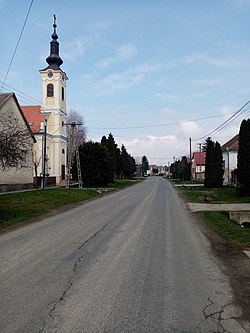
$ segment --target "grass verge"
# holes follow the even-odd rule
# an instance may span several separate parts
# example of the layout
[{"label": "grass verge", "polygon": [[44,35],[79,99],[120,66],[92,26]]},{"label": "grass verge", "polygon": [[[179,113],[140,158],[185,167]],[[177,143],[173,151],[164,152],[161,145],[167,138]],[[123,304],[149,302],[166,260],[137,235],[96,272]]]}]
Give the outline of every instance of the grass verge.
[{"label": "grass verge", "polygon": [[[243,228],[239,225],[229,219],[229,215],[227,212],[205,211],[203,212],[195,213],[200,215],[203,220],[207,223],[210,228],[218,234],[224,239],[231,244],[243,248],[250,248],[250,228]],[[205,189],[203,186],[193,187],[186,185],[177,188],[184,196],[186,201],[190,202],[205,203],[209,204],[210,203],[250,203],[250,197],[239,197],[235,188],[226,187],[215,189]]]},{"label": "grass verge", "polygon": [[209,227],[223,238],[228,242],[239,247],[244,248],[250,248],[250,228],[243,228],[229,219],[228,213],[222,212],[216,212],[206,211],[199,213],[201,217],[208,223]]},{"label": "grass verge", "polygon": [[76,188],[66,189],[65,188],[51,189],[13,193],[0,195],[0,230],[3,230],[13,225],[22,223],[52,211],[53,210],[68,205],[78,203],[98,197],[103,193],[111,191],[113,189],[121,189],[135,184],[137,181],[129,180],[125,180],[118,180],[108,186],[106,190],[100,191],[97,189],[80,189]]},{"label": "grass verge", "polygon": [[202,186],[193,187],[186,185],[185,186],[179,187],[177,188],[180,189],[184,193],[189,202],[206,203],[250,203],[250,197],[242,197],[238,195],[236,190],[235,188],[227,187],[220,188],[216,189],[207,189]]},{"label": "grass verge", "polygon": [[70,204],[77,203],[94,198],[101,195],[96,191],[91,189],[87,190],[69,189],[71,190],[63,189],[50,189],[44,190],[23,192],[1,195],[0,198],[0,229],[4,229],[15,224],[21,223],[49,212],[60,207]]}]

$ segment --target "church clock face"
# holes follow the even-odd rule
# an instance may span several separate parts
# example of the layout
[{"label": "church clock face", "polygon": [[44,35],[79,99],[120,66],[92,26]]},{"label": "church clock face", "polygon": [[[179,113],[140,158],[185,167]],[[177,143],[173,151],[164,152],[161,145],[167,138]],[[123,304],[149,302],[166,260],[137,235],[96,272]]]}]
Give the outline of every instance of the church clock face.
[{"label": "church clock face", "polygon": [[53,76],[53,72],[51,71],[49,71],[47,75],[48,75],[49,78],[52,78]]}]

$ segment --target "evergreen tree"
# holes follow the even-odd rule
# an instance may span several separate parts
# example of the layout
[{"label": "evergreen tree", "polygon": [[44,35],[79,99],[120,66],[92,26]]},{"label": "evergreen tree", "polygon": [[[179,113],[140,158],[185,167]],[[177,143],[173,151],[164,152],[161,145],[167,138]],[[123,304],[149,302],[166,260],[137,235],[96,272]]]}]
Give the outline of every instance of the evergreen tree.
[{"label": "evergreen tree", "polygon": [[215,165],[214,146],[214,142],[210,139],[212,138],[208,138],[206,141],[206,147],[205,145],[206,153],[205,174],[205,178],[204,185],[206,188],[213,188],[215,183]]},{"label": "evergreen tree", "polygon": [[239,192],[240,195],[245,196],[250,196],[250,119],[244,120],[246,119],[244,119],[241,124],[240,128],[239,137],[238,163],[237,170],[237,188]]},{"label": "evergreen tree", "polygon": [[[90,141],[83,144],[79,147],[79,154],[80,158],[81,170],[83,182],[85,186],[101,186],[109,184],[109,176],[110,172],[109,165],[109,156],[107,151],[104,146],[97,142],[92,142]],[[77,173],[76,164],[75,162],[72,171],[73,177],[77,179]]]},{"label": "evergreen tree", "polygon": [[124,145],[122,145],[121,150],[121,169],[123,177],[128,178],[132,178],[134,175],[136,171],[136,165],[135,160],[132,156],[128,154]]},{"label": "evergreen tree", "polygon": [[219,143],[218,142],[214,143],[211,139],[209,136],[202,148],[206,151],[205,177],[204,186],[207,188],[218,188],[223,186],[223,176],[224,172],[223,167],[223,161],[221,147]]},{"label": "evergreen tree", "polygon": [[122,163],[121,152],[119,148],[117,146],[116,151],[116,166],[115,173],[116,171],[116,175],[119,179],[122,175]]},{"label": "evergreen tree", "polygon": [[145,155],[142,157],[141,168],[142,175],[147,174],[147,170],[149,169],[149,163],[147,158]]},{"label": "evergreen tree", "polygon": [[224,176],[223,161],[222,152],[220,144],[216,141],[214,148],[214,164],[215,162],[214,171],[214,187],[218,188],[223,187],[223,174]]},{"label": "evergreen tree", "polygon": [[107,139],[104,135],[101,140],[101,144],[107,149],[109,156],[109,167],[110,171],[109,176],[109,182],[114,182],[114,178],[116,170],[116,166],[117,162],[116,160],[117,156],[116,153],[117,145],[111,133],[110,133]]},{"label": "evergreen tree", "polygon": [[183,180],[190,180],[191,175],[190,162],[187,161],[187,157],[185,156],[183,156],[180,164],[180,175]]}]

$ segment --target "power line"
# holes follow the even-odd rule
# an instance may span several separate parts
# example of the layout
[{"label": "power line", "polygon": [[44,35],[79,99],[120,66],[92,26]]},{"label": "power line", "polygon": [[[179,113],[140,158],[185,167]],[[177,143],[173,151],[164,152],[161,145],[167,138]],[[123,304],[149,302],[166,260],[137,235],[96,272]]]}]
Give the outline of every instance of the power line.
[{"label": "power line", "polygon": [[213,134],[221,130],[226,127],[226,126],[230,121],[231,120],[243,110],[250,102],[250,100],[248,101],[238,110],[230,117],[224,122],[219,126],[212,131],[205,135],[199,138],[198,138],[194,140],[197,141],[205,138],[208,137]]},{"label": "power line", "polygon": [[4,85],[7,78],[12,64],[20,42],[25,26],[31,9],[33,2],[33,0],[31,0],[31,1],[26,17],[18,39],[15,49],[13,54],[9,65],[3,82],[0,92],[2,91],[3,85]]},{"label": "power line", "polygon": [[[161,141],[167,141],[165,140],[172,141],[185,141],[189,139],[187,138],[176,138],[160,137],[153,137],[154,140]],[[134,137],[118,135],[114,135],[117,137],[129,139],[144,140],[152,140],[152,136],[144,137]],[[99,135],[103,135],[103,133],[94,132],[92,131],[88,131],[88,133],[98,134]]]},{"label": "power line", "polygon": [[[168,126],[189,122],[196,121],[200,121],[208,119],[221,117],[225,115],[226,114],[221,114],[219,115],[215,115],[206,117],[191,119],[187,120],[177,121],[170,123],[165,123],[150,125],[131,126],[125,127],[88,127],[89,129],[110,130],[132,129],[149,128],[164,126]],[[16,92],[20,99],[22,98],[23,99],[32,102],[37,102],[41,105],[42,105],[44,109],[48,110],[53,110],[53,108],[47,106],[42,104],[40,100],[38,100],[23,92],[9,85],[5,84],[0,80],[0,83],[13,90]],[[5,88],[6,92],[7,91],[9,90]],[[27,96],[25,97],[22,96]]]},{"label": "power line", "polygon": [[95,129],[112,130],[131,129],[149,128],[155,127],[166,126],[174,125],[188,122],[205,120],[207,119],[219,117],[224,116],[223,114],[219,115],[215,115],[207,117],[199,118],[188,120],[178,121],[170,123],[165,123],[150,125],[133,126],[123,127],[90,127],[91,129]]}]

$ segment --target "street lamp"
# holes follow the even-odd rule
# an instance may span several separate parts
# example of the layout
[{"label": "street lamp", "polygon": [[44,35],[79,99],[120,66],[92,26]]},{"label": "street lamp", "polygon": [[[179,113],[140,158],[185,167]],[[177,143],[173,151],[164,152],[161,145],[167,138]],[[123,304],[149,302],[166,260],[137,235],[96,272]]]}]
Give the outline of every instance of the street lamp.
[{"label": "street lamp", "polygon": [[46,188],[45,187],[45,178],[46,162],[46,142],[47,126],[47,120],[45,117],[44,124],[44,145],[43,160],[43,176],[42,189]]}]

